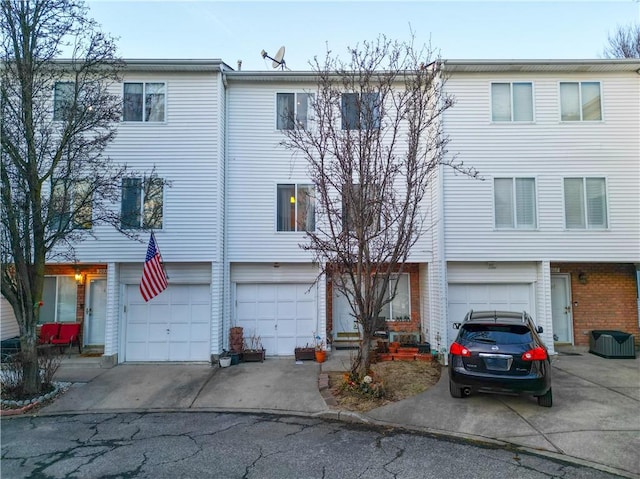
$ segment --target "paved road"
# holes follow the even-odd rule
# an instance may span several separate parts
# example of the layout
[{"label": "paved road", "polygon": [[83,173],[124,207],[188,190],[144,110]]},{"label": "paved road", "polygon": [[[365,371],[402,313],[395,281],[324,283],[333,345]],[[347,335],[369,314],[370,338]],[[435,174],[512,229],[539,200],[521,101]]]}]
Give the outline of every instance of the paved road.
[{"label": "paved road", "polygon": [[503,477],[524,479],[561,478],[602,479],[620,477],[600,471],[503,448],[480,447],[468,442],[448,440],[391,428],[372,427],[298,416],[219,413],[206,412],[130,413],[92,413],[77,415],[35,417],[24,416],[2,421],[2,451],[1,472],[3,478],[185,478],[355,478],[434,478],[457,477],[490,478]]}]

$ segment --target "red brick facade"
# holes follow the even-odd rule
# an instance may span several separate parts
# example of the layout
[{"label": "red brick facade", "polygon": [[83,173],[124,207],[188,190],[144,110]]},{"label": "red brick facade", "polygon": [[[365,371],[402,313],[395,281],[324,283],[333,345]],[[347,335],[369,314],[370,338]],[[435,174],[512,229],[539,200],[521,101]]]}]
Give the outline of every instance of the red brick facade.
[{"label": "red brick facade", "polygon": [[571,278],[571,299],[573,303],[573,318],[574,344],[580,346],[589,346],[589,331],[598,329],[609,330],[620,330],[634,335],[636,347],[640,344],[640,330],[638,326],[638,319],[636,273],[635,266],[630,264],[570,263],[551,263],[552,272],[569,273]]}]

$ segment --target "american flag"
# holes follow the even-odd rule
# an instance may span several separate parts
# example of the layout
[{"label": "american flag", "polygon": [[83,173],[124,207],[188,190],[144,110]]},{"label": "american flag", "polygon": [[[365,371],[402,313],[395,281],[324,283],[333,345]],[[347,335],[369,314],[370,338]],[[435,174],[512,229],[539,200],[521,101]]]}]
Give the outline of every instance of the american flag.
[{"label": "american flag", "polygon": [[140,292],[143,298],[146,302],[159,294],[167,288],[168,284],[167,277],[161,262],[161,257],[157,247],[154,234],[151,233],[145,260],[140,286]]}]

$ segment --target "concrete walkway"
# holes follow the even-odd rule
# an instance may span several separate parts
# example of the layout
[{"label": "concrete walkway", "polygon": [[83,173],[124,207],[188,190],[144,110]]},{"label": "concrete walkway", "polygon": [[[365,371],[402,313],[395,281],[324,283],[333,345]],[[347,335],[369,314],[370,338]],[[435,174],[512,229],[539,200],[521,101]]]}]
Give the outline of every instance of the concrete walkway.
[{"label": "concrete walkway", "polygon": [[462,399],[450,398],[446,369],[438,384],[421,394],[362,414],[346,413],[328,407],[317,388],[320,371],[345,370],[349,364],[349,351],[334,351],[326,363],[303,362],[298,364],[291,358],[269,358],[263,363],[244,363],[223,369],[204,364],[123,364],[110,369],[78,367],[66,362],[57,373],[56,380],[73,382],[70,389],[53,403],[41,409],[40,414],[65,414],[83,412],[95,412],[180,410],[241,411],[298,414],[351,420],[409,428],[484,441],[506,443],[563,459],[575,461],[628,477],[640,478],[640,359],[605,359],[582,351],[577,355],[560,354],[553,359],[553,408],[541,408],[532,397],[480,394]]}]

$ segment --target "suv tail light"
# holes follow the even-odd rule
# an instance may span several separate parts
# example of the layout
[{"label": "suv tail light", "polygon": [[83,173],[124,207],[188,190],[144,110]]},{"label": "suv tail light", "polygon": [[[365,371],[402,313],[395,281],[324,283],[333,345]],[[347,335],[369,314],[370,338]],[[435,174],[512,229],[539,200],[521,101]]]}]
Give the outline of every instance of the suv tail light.
[{"label": "suv tail light", "polygon": [[522,354],[522,360],[526,361],[543,360],[547,360],[547,354],[545,350],[541,347],[537,347]]},{"label": "suv tail light", "polygon": [[456,342],[454,342],[453,344],[452,342],[450,349],[450,353],[453,355],[466,357],[470,357],[471,356],[471,352],[465,347],[461,345]]}]

